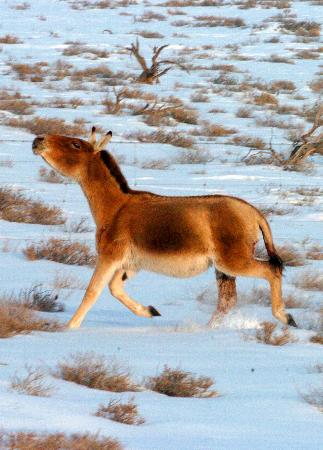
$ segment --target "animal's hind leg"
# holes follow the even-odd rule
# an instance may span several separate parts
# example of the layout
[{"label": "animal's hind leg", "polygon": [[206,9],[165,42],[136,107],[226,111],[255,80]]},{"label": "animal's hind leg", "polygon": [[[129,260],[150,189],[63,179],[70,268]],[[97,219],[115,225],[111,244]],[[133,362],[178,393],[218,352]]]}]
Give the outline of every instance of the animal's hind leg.
[{"label": "animal's hind leg", "polygon": [[237,304],[236,278],[225,274],[225,273],[216,270],[216,277],[218,292],[218,297],[217,308],[213,314],[209,322],[209,325],[213,325],[225,314],[229,311]]},{"label": "animal's hind leg", "polygon": [[145,307],[128,296],[128,294],[124,291],[123,286],[125,280],[135,273],[133,272],[126,272],[123,270],[119,270],[118,269],[109,283],[109,288],[112,295],[122,303],[135,314],[142,317],[146,317],[150,318],[154,316],[160,316],[160,313],[152,306]]}]

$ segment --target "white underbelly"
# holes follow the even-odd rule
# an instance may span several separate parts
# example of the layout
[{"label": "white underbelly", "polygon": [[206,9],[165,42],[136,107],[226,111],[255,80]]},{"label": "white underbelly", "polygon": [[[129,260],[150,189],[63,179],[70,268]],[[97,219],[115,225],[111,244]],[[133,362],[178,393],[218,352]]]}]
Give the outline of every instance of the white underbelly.
[{"label": "white underbelly", "polygon": [[164,275],[181,278],[187,278],[195,276],[205,271],[213,264],[211,259],[207,255],[195,256],[181,255],[179,256],[151,256],[147,257],[143,256],[135,258],[135,260],[131,261],[127,264],[128,268],[135,271],[144,270],[162,274]]}]

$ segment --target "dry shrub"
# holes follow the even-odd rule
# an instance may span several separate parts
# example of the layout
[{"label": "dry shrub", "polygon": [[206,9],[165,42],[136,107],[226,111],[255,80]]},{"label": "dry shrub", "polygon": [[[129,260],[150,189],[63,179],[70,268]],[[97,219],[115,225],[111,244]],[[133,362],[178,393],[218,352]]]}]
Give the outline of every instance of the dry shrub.
[{"label": "dry shrub", "polygon": [[34,64],[16,63],[11,64],[11,68],[16,74],[19,80],[23,81],[36,82],[43,82],[45,78],[49,73],[48,62],[38,62]]},{"label": "dry shrub", "polygon": [[281,216],[285,215],[290,214],[294,211],[293,210],[292,208],[281,207],[277,204],[273,205],[259,206],[258,208],[262,213],[263,215],[267,216],[276,215]]},{"label": "dry shrub", "polygon": [[270,90],[274,92],[287,91],[292,92],[296,90],[296,86],[294,82],[287,80],[277,80],[270,83]]},{"label": "dry shrub", "polygon": [[264,306],[269,306],[271,303],[271,298],[269,289],[266,287],[253,287],[253,288],[250,292],[246,293],[242,293],[241,298],[242,303],[253,304],[255,303]]},{"label": "dry shrub", "polygon": [[29,432],[8,432],[10,433],[1,432],[0,437],[0,445],[2,449],[11,450],[95,450],[122,450],[122,446],[117,440],[106,437],[101,437],[97,434],[91,434],[87,433],[83,434],[77,434],[67,435],[62,433],[46,434],[40,434]]},{"label": "dry shrub", "polygon": [[186,149],[177,154],[173,159],[172,162],[176,164],[205,164],[214,160],[214,156],[212,154],[209,150],[205,149],[195,148],[197,149]]},{"label": "dry shrub", "polygon": [[[310,342],[319,344],[323,345],[323,335],[321,334],[315,334],[317,335],[313,335],[310,339]],[[323,370],[323,365],[321,365],[321,372],[323,371],[322,368]]]},{"label": "dry shrub", "polygon": [[323,260],[323,246],[322,246],[318,244],[314,244],[307,250],[306,254],[306,258],[310,260]]},{"label": "dry shrub", "polygon": [[5,296],[6,301],[10,302],[12,304],[20,305],[32,310],[44,312],[60,312],[64,311],[64,305],[58,301],[58,294],[50,290],[44,289],[42,285],[39,284],[27,289],[21,289],[17,295],[13,293],[9,295]]},{"label": "dry shrub", "polygon": [[209,96],[202,92],[195,92],[190,96],[190,100],[195,103],[204,103],[209,102]]},{"label": "dry shrub", "polygon": [[127,138],[132,139],[136,139],[140,142],[159,143],[172,145],[178,147],[189,148],[193,147],[195,143],[194,139],[178,131],[174,131],[170,132],[159,129],[159,130],[149,133],[139,131],[139,132],[132,133],[127,135]]},{"label": "dry shrub", "polygon": [[309,83],[309,86],[312,91],[319,94],[322,93],[323,87],[323,81],[322,77],[320,78],[315,79]]},{"label": "dry shrub", "polygon": [[190,108],[186,108],[182,106],[183,107],[177,107],[173,109],[172,109],[170,114],[172,118],[181,123],[185,123],[189,124],[196,125],[198,121],[198,112],[195,110]]},{"label": "dry shrub", "polygon": [[8,111],[15,114],[25,115],[30,114],[33,112],[31,104],[26,101],[26,98],[17,91],[12,94],[9,93],[5,90],[0,90],[0,104],[1,110]]},{"label": "dry shrub", "polygon": [[280,26],[281,30],[285,33],[293,33],[298,36],[315,37],[320,37],[320,30],[321,26],[320,23],[313,21],[298,21],[294,19],[285,19]]},{"label": "dry shrub", "polygon": [[233,138],[232,141],[235,145],[249,147],[249,148],[260,149],[265,149],[266,145],[266,143],[260,138],[251,136],[243,135],[238,135]]},{"label": "dry shrub", "polygon": [[210,122],[205,121],[202,126],[198,130],[194,130],[193,134],[194,134],[211,137],[220,137],[227,136],[233,134],[237,132],[237,130],[233,128],[227,128],[221,125],[209,123]]},{"label": "dry shrub", "polygon": [[[286,244],[276,246],[277,252],[283,262],[285,266],[293,267],[304,266],[305,262],[304,256],[300,252],[295,246],[286,243]],[[268,257],[266,250],[262,249],[256,251],[256,257],[262,259],[267,259]]]},{"label": "dry shrub", "polygon": [[78,121],[75,120],[73,124],[66,123],[63,119],[53,118],[44,118],[36,116],[31,119],[9,119],[5,121],[6,125],[13,127],[16,127],[26,129],[35,135],[51,134],[76,136],[79,135],[83,136],[86,132],[85,122],[80,120]]},{"label": "dry shrub", "polygon": [[64,224],[66,220],[61,209],[57,207],[52,207],[47,205],[40,201],[33,200],[25,196],[21,192],[16,191],[9,187],[2,187],[0,190],[0,218],[11,222],[28,223],[48,225],[57,225]]},{"label": "dry shrub", "polygon": [[162,14],[157,13],[151,10],[143,12],[145,13],[141,16],[137,16],[136,19],[137,22],[150,22],[155,20],[156,21],[164,21],[166,20],[166,16]]},{"label": "dry shrub", "polygon": [[52,169],[48,169],[44,167],[39,168],[39,180],[45,182],[57,184],[62,184],[66,183],[66,178],[61,175],[56,171]]},{"label": "dry shrub", "polygon": [[164,39],[164,35],[163,35],[160,33],[151,31],[139,30],[141,31],[137,31],[136,34],[144,38],[149,39]]},{"label": "dry shrub", "polygon": [[93,56],[93,55],[99,58],[108,58],[110,53],[106,51],[98,48],[89,46],[90,45],[85,45],[74,43],[72,43],[65,48],[63,52],[63,56],[68,56],[87,55],[85,54],[92,55],[91,58],[92,60]]},{"label": "dry shrub", "polygon": [[242,118],[251,118],[252,116],[252,110],[246,107],[241,107],[237,110],[236,115],[237,117]]},{"label": "dry shrub", "polygon": [[313,270],[312,270],[299,275],[298,278],[293,281],[293,284],[297,287],[301,289],[315,291],[323,291],[323,274],[320,272]]},{"label": "dry shrub", "polygon": [[141,166],[141,168],[145,169],[156,170],[165,170],[170,167],[170,162],[165,159],[152,159],[154,160],[145,161]]},{"label": "dry shrub", "polygon": [[138,386],[134,384],[130,377],[130,374],[128,369],[115,362],[109,362],[102,356],[89,351],[88,353],[78,353],[71,355],[65,360],[58,364],[58,369],[55,375],[67,381],[73,382],[94,389],[115,392],[136,391],[138,390]]},{"label": "dry shrub", "polygon": [[306,50],[302,50],[295,53],[295,57],[298,59],[308,59],[312,60],[320,58],[320,54],[316,52],[305,49]]},{"label": "dry shrub", "polygon": [[26,375],[22,376],[15,375],[11,378],[10,383],[10,388],[22,394],[44,397],[49,397],[53,392],[53,387],[46,382],[46,376],[43,370],[39,368],[33,368],[27,365],[25,367]]},{"label": "dry shrub", "polygon": [[197,377],[193,374],[179,369],[172,369],[165,365],[161,374],[154,377],[149,377],[146,382],[146,387],[151,390],[168,396],[177,397],[194,397],[205,398],[219,396],[218,392],[214,390],[209,390],[212,385],[213,387],[214,381],[209,377],[201,376]]},{"label": "dry shrub", "polygon": [[66,274],[64,269],[64,272],[58,271],[56,271],[52,284],[53,288],[57,290],[64,289],[85,289],[84,283],[77,277],[72,274]]},{"label": "dry shrub", "polygon": [[17,37],[9,34],[8,34],[4,36],[0,36],[0,44],[19,44],[23,42]]},{"label": "dry shrub", "polygon": [[139,415],[137,406],[134,402],[134,398],[130,398],[127,403],[123,403],[119,400],[110,400],[107,406],[103,405],[100,405],[98,410],[95,414],[96,416],[101,417],[112,420],[118,422],[130,425],[140,425],[144,423],[145,419]]},{"label": "dry shrub", "polygon": [[25,334],[34,331],[59,331],[61,328],[57,321],[39,318],[34,311],[28,308],[23,305],[2,300],[0,303],[0,338],[7,338],[19,334]]},{"label": "dry shrub", "polygon": [[89,226],[88,221],[86,217],[81,217],[80,219],[70,222],[64,227],[64,231],[68,233],[87,233],[92,231],[92,228]]},{"label": "dry shrub", "polygon": [[264,60],[262,61],[267,61],[273,63],[291,64],[295,64],[293,60],[291,60],[284,56],[276,54],[271,54],[270,57],[262,59]]},{"label": "dry shrub", "polygon": [[96,262],[96,255],[92,253],[90,247],[86,244],[74,241],[55,238],[51,238],[46,241],[42,241],[37,244],[32,244],[26,247],[23,251],[26,258],[33,261],[35,260],[44,259],[53,261],[64,264],[73,265],[81,265],[94,266]]},{"label": "dry shrub", "polygon": [[254,103],[257,105],[265,105],[267,104],[274,105],[274,106],[278,105],[278,101],[275,96],[269,93],[265,92],[261,93],[261,94],[254,97]]},{"label": "dry shrub", "polygon": [[287,327],[283,328],[280,334],[276,333],[277,324],[267,321],[261,322],[261,328],[256,331],[255,338],[257,342],[263,343],[269,345],[280,346],[285,345],[289,343],[295,342],[295,338],[291,335]]},{"label": "dry shrub", "polygon": [[242,27],[246,25],[243,19],[242,19],[238,17],[233,18],[229,17],[213,16],[197,16],[196,15],[195,20],[199,22],[193,24],[196,27],[217,27],[221,26],[226,27]]},{"label": "dry shrub", "polygon": [[304,400],[311,405],[317,408],[322,412],[323,412],[323,384],[322,386],[314,388],[314,387],[309,391],[306,393],[302,393],[301,395]]}]

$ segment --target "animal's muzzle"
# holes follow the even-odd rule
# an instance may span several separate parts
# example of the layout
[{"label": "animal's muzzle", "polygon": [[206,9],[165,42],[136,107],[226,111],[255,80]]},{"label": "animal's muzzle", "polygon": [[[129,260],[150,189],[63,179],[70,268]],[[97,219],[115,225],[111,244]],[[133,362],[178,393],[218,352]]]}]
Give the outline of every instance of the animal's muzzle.
[{"label": "animal's muzzle", "polygon": [[32,145],[32,149],[34,154],[38,154],[41,153],[42,150],[44,150],[44,144],[43,146],[44,140],[46,138],[42,137],[36,137],[33,142]]}]

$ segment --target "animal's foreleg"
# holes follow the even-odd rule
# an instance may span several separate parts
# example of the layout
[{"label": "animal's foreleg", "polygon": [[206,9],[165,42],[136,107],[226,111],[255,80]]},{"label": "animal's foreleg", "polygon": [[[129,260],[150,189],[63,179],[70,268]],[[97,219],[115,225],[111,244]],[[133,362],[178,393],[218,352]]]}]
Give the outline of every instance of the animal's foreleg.
[{"label": "animal's foreleg", "polygon": [[147,307],[142,305],[134,300],[123,290],[123,286],[124,282],[129,276],[133,276],[135,272],[126,272],[122,270],[118,270],[114,275],[109,284],[109,288],[112,295],[122,303],[130,310],[135,314],[142,317],[146,317],[150,318],[154,316],[160,316],[160,313],[152,306]]},{"label": "animal's foreleg", "polygon": [[237,302],[236,279],[235,277],[229,276],[219,271],[216,271],[216,277],[218,292],[218,297],[217,308],[213,314],[210,321],[209,320],[209,325],[213,325],[225,314],[229,311],[235,306]]},{"label": "animal's foreleg", "polygon": [[79,328],[87,313],[96,301],[101,293],[105,285],[110,281],[114,274],[116,270],[116,264],[107,263],[99,259],[97,263],[96,267],[86,291],[82,301],[76,312],[68,324],[68,328]]}]

